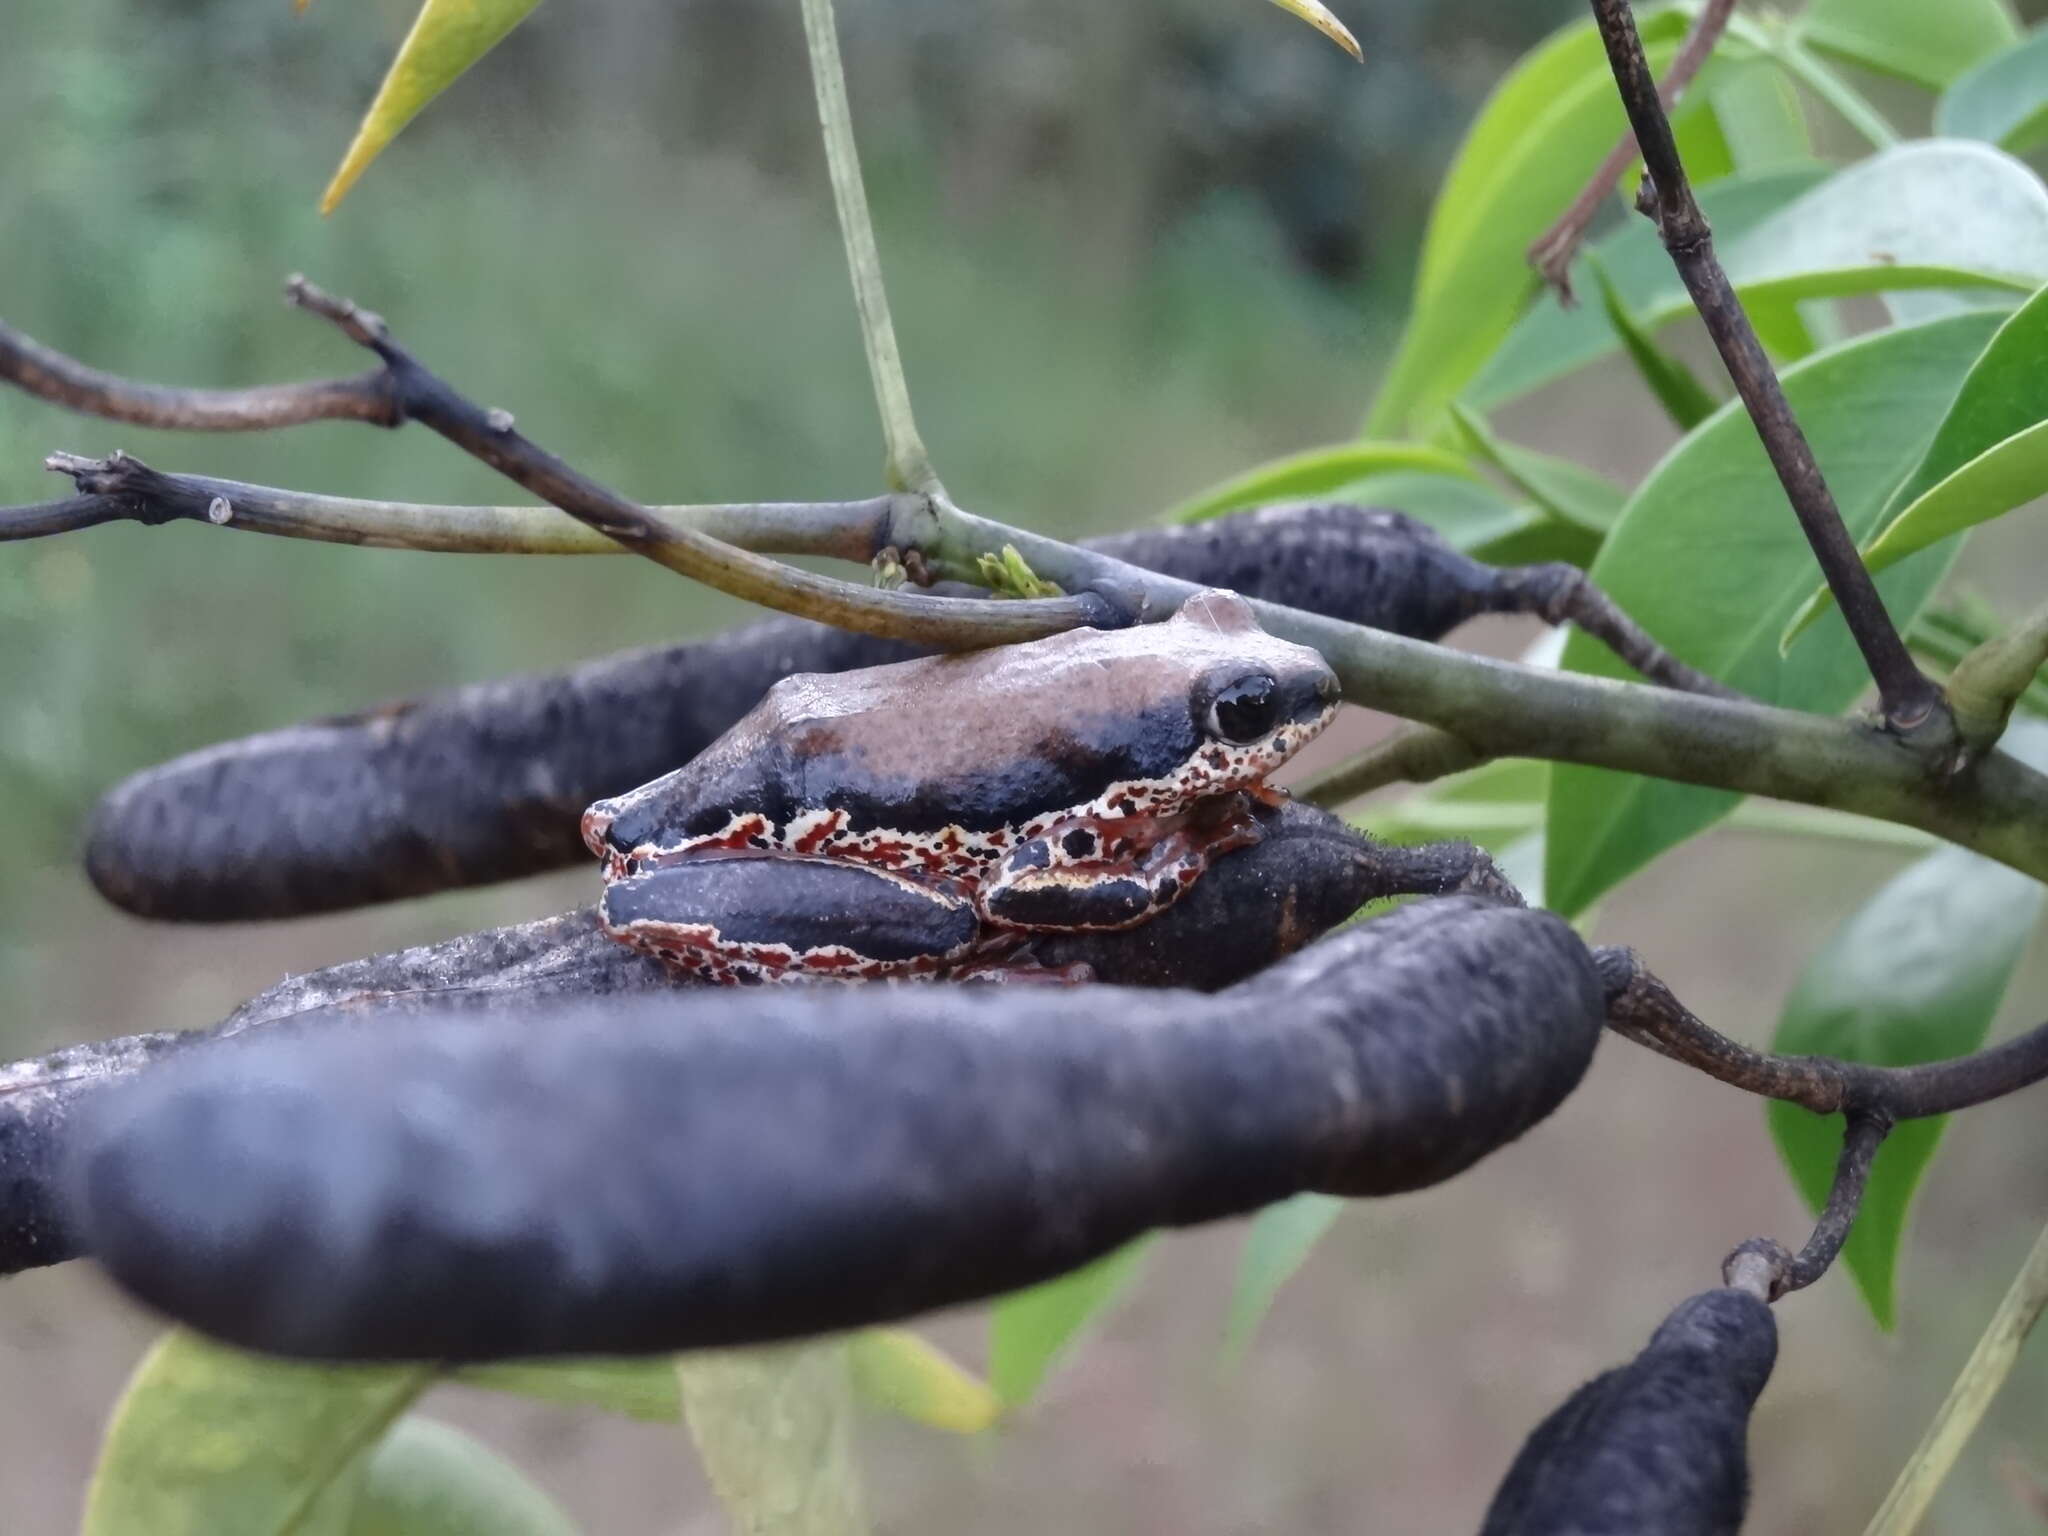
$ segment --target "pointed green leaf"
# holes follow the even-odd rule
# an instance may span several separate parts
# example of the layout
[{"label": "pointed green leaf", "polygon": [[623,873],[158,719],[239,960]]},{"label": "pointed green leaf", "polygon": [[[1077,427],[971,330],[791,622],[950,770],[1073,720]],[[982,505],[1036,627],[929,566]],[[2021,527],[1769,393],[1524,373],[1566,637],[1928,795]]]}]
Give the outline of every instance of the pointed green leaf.
[{"label": "pointed green leaf", "polygon": [[1709,103],[1727,141],[1737,175],[1746,177],[1812,165],[1814,157],[1812,137],[1795,87],[1774,60],[1756,59],[1731,63],[1709,89]]},{"label": "pointed green leaf", "polygon": [[1588,262],[1599,289],[1603,311],[1640,375],[1681,431],[1688,431],[1718,408],[1719,402],[1681,359],[1663,350],[1631,314],[1608,273],[1596,256]]},{"label": "pointed green leaf", "polygon": [[[1614,353],[1617,343],[1612,329],[1600,312],[1582,304],[1569,309],[1547,296],[1520,321],[1483,372],[1461,396],[1472,407],[1488,412]],[[1690,311],[1690,303],[1651,225],[1637,219],[1594,245],[1589,253],[1607,273],[1622,301],[1649,333]],[[1765,173],[1738,175],[1700,193],[1700,203],[1723,247],[1770,215],[1821,183],[1830,173],[1824,166],[1809,164]],[[1583,291],[1593,283],[1587,256],[1573,267],[1574,286]]]},{"label": "pointed green leaf", "polygon": [[1338,1197],[1307,1192],[1259,1211],[1248,1231],[1240,1258],[1236,1283],[1229,1307],[1224,1348],[1226,1365],[1241,1359],[1281,1288],[1299,1269],[1345,1207]]},{"label": "pointed green leaf", "polygon": [[1493,853],[1542,827],[1551,765],[1532,759],[1499,759],[1449,777],[1390,803],[1372,806],[1360,816],[1360,826],[1375,838],[1386,842],[1469,841]]},{"label": "pointed green leaf", "polygon": [[1134,1281],[1153,1239],[1144,1236],[1080,1269],[997,1301],[990,1317],[989,1380],[1006,1408],[1020,1408],[1031,1400],[1050,1371],[1076,1343],[1085,1328],[1119,1299]]},{"label": "pointed green leaf", "polygon": [[349,1480],[388,1428],[435,1378],[427,1367],[325,1367],[250,1356],[178,1330],[163,1337],[139,1365],[116,1409],[90,1489],[82,1536],[324,1536],[347,1529]]},{"label": "pointed green leaf", "polygon": [[1796,22],[1799,37],[1814,47],[1864,67],[1937,90],[1945,86],[1983,58],[2012,44],[2020,31],[2005,0],[1833,0],[1812,0]]},{"label": "pointed green leaf", "polygon": [[1483,487],[1485,479],[1460,456],[1435,446],[1394,442],[1362,442],[1308,450],[1264,463],[1184,502],[1167,512],[1162,521],[1192,522],[1267,503],[1326,497],[1349,483],[1377,474],[1414,471],[1462,479]]},{"label": "pointed green leaf", "polygon": [[[1524,563],[1536,559],[1574,559],[1580,564],[1590,560],[1599,542],[1528,505],[1512,503],[1490,485],[1463,478],[1417,471],[1403,471],[1370,476],[1334,489],[1326,499],[1400,511],[1429,525],[1455,547],[1480,559],[1501,563]],[[1555,551],[1538,556],[1499,553],[1524,549],[1533,540]]]},{"label": "pointed green leaf", "polygon": [[[1433,430],[1442,410],[1483,367],[1517,320],[1537,280],[1526,259],[1527,247],[1564,209],[1621,135],[1625,123],[1602,44],[1589,20],[1567,27],[1525,58],[1492,95],[1468,134],[1434,204],[1425,240],[1410,319],[1369,418],[1367,432],[1380,437]],[[1670,8],[1644,9],[1638,21],[1653,68],[1664,70],[1686,26],[1684,15]],[[1700,109],[1690,93],[1678,115]]]},{"label": "pointed green leaf", "polygon": [[321,201],[321,212],[330,214],[371,163],[419,112],[511,31],[538,4],[538,0],[426,0]]},{"label": "pointed green leaf", "polygon": [[[1823,713],[1843,710],[1869,684],[1860,657],[1842,626],[1823,628],[1789,657],[1779,656],[1776,637],[1811,582],[1812,556],[1746,414],[1731,401],[1681,442],[1637,490],[1590,571],[1595,581],[1678,657],[1767,702]],[[1828,477],[1852,537],[1873,527],[1891,490],[1916,463],[1999,317],[1975,313],[1862,337],[1820,354],[1785,373],[1784,388]],[[1662,852],[1725,816],[1739,796],[1562,763],[1553,770],[1548,819],[1547,886],[1553,907],[1570,916]],[[1946,565],[1936,551],[1889,572],[1881,586],[1894,617],[1909,623]],[[1626,673],[1606,648],[1575,632],[1565,648],[1565,667],[1608,677]]]},{"label": "pointed green leaf", "polygon": [[1984,60],[1949,86],[1937,104],[1934,121],[1935,132],[1941,136],[1980,139],[2018,155],[2048,142],[2048,25],[2035,29],[2025,40]]},{"label": "pointed green leaf", "polygon": [[845,1338],[828,1338],[793,1345],[690,1353],[675,1359],[688,1430],[733,1529],[749,1536],[863,1536],[870,1529],[861,1479],[852,1444],[853,1411],[850,1354]]},{"label": "pointed green leaf", "polygon": [[868,1329],[848,1339],[855,1390],[868,1402],[928,1427],[956,1434],[976,1434],[992,1426],[1000,1416],[1004,1404],[986,1383],[965,1369],[934,1344],[908,1329]]},{"label": "pointed green leaf", "polygon": [[[2048,280],[2048,190],[2026,165],[1988,146],[1959,140],[1921,141],[1878,153],[1787,199],[1803,172],[1730,180],[1701,194],[1725,267],[1747,305],[1932,287],[2029,293]],[[1486,411],[1613,352],[1617,341],[1603,314],[1587,309],[1564,311],[1548,300],[1523,321],[1463,399]],[[1597,251],[1631,312],[1647,333],[1692,313],[1692,305],[1650,229],[1640,226],[1600,244]]]},{"label": "pointed green leaf", "polygon": [[681,1416],[680,1395],[672,1362],[664,1357],[594,1358],[553,1361],[517,1361],[461,1368],[450,1379],[463,1385],[559,1403],[595,1407],[614,1414],[650,1422],[676,1422]]},{"label": "pointed green leaf", "polygon": [[[1933,852],[1887,884],[1853,915],[1806,967],[1783,1012],[1771,1049],[1782,1053],[1831,1055],[1883,1066],[1905,1066],[1972,1052],[1982,1045],[2042,907],[2040,883],[1974,854],[1950,846]],[[1894,1326],[1896,1265],[1911,1199],[1941,1137],[1943,1118],[1903,1123],[1877,1153],[1862,1206],[1842,1255],[1881,1328]],[[1840,1147],[1841,1121],[1775,1102],[1767,1108],[1771,1130],[1798,1187],[1816,1212],[1825,1202]]]},{"label": "pointed green leaf", "polygon": [[560,1508],[509,1462],[468,1435],[439,1422],[408,1415],[399,1421],[376,1447],[365,1467],[346,1536],[576,1536],[576,1528]]},{"label": "pointed green leaf", "polygon": [[1271,0],[1274,4],[1307,22],[1356,59],[1362,60],[1363,55],[1355,38],[1337,17],[1317,0]]},{"label": "pointed green leaf", "polygon": [[[1865,564],[1875,573],[1978,523],[1991,520],[2048,492],[2048,336],[2048,287],[2044,287],[2003,323],[1976,360],[1920,464],[1889,498],[1881,532],[1864,547]],[[1832,604],[1827,588],[1817,585],[1789,622],[1779,644],[1782,652]]]},{"label": "pointed green leaf", "polygon": [[1450,408],[1455,423],[1473,452],[1500,471],[1514,486],[1552,516],[1602,537],[1618,516],[1626,497],[1621,488],[1597,473],[1573,461],[1507,442],[1495,435],[1486,421],[1468,408],[1453,401]]}]

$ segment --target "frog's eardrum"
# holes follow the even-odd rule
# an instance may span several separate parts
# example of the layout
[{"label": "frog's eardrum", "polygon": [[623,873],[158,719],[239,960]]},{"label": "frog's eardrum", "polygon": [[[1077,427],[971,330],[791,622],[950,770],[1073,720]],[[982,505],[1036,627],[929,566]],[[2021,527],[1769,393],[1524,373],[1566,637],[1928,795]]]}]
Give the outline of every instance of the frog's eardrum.
[{"label": "frog's eardrum", "polygon": [[1691,1297],[1674,1309],[1635,1359],[1588,1382],[1537,1427],[1516,1459],[1489,1510],[1480,1536],[1735,1536],[1748,1503],[1747,1437],[1750,1413],[1773,1370],[1777,1349],[1776,1325],[1769,1306],[1744,1290],[1719,1289]]},{"label": "frog's eardrum", "polygon": [[[577,825],[586,805],[649,782],[693,758],[757,703],[773,683],[796,672],[832,673],[911,658],[913,647],[780,618],[697,641],[608,657],[563,673],[480,684],[224,743],[146,770],[115,786],[98,805],[87,837],[86,870],[105,898],[138,916],[181,921],[263,920],[336,910],[513,878],[586,860]],[[1274,508],[1185,527],[1149,529],[1090,542],[1092,548],[1167,575],[1417,637],[1434,638],[1494,604],[1497,571],[1457,552],[1425,525],[1394,512],[1333,505]]]},{"label": "frog's eardrum", "polygon": [[513,1019],[412,1011],[207,1043],[87,1103],[67,1178],[70,1225],[124,1286],[175,1317],[243,1346],[322,1358],[441,1358],[664,1351],[794,1337],[896,1318],[1005,1291],[1070,1269],[1147,1229],[1210,1221],[1310,1189],[1362,1196],[1417,1189],[1450,1177],[1544,1118],[1580,1080],[1603,1025],[1603,993],[1586,946],[1554,915],[1463,897],[1415,904],[1334,936],[1222,994],[1019,987],[677,991]]}]

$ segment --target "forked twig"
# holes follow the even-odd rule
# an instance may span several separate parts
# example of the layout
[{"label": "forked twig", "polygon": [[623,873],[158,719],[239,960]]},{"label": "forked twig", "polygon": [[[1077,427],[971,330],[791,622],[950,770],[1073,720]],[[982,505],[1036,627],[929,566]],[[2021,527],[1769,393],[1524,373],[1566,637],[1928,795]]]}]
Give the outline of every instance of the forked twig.
[{"label": "forked twig", "polygon": [[1747,409],[1875,683],[1887,726],[1935,758],[1950,754],[1955,730],[1940,692],[1912,660],[1844,524],[1838,508],[1749,319],[1713,249],[1710,227],[1693,196],[1627,0],[1590,0],[1648,175],[1643,201]]},{"label": "forked twig", "polygon": [[[1569,271],[1590,224],[1639,153],[1635,137],[1632,132],[1624,134],[1562,215],[1528,247],[1527,258],[1567,308],[1575,301]],[[1737,0],[1706,0],[1659,86],[1660,98],[1667,110],[1675,106],[1718,44]]]}]

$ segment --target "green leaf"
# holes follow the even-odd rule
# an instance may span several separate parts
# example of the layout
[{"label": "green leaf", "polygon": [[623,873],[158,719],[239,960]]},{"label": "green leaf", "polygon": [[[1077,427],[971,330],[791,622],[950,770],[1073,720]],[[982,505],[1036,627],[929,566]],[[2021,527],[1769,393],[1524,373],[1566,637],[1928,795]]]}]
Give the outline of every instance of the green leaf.
[{"label": "green leaf", "polygon": [[[1479,410],[1491,411],[1615,352],[1618,339],[1601,313],[1582,305],[1566,309],[1553,296],[1540,302],[1519,323],[1462,399]],[[1651,225],[1638,219],[1596,244],[1573,267],[1574,285],[1582,290],[1591,285],[1590,261],[1597,260],[1640,325],[1649,333],[1690,310],[1690,303]],[[1761,174],[1739,175],[1700,192],[1699,200],[1720,242],[1726,244],[1822,182],[1829,173],[1822,165],[1804,165]]]},{"label": "green leaf", "polygon": [[989,1380],[1006,1408],[1013,1409],[1027,1405],[1053,1367],[1077,1341],[1084,1328],[1120,1298],[1134,1281],[1153,1240],[1147,1235],[1078,1270],[997,1301],[990,1316]]},{"label": "green leaf", "polygon": [[[1877,892],[1810,961],[1786,1005],[1771,1049],[1782,1053],[1831,1055],[1876,1065],[1905,1066],[1972,1052],[1982,1045],[2042,907],[2042,885],[1980,856],[1948,846],[1920,860]],[[1943,1133],[1944,1118],[1903,1122],[1876,1155],[1861,1210],[1842,1254],[1881,1329],[1894,1325],[1896,1265],[1911,1199]],[[1795,1182],[1816,1212],[1825,1202],[1842,1140],[1840,1116],[1823,1117],[1775,1102],[1767,1107],[1771,1130]]]},{"label": "green leaf", "polygon": [[1429,525],[1456,547],[1481,559],[1494,558],[1488,551],[1526,538],[1532,531],[1557,527],[1555,521],[1532,507],[1511,503],[1490,485],[1475,480],[1420,471],[1397,471],[1368,477],[1333,490],[1327,499],[1400,511]]},{"label": "green leaf", "polygon": [[350,1477],[389,1427],[436,1377],[429,1367],[327,1367],[278,1361],[232,1350],[178,1330],[163,1337],[140,1364],[117,1407],[88,1496],[83,1536],[313,1536],[345,1530]]},{"label": "green leaf", "polygon": [[1224,1347],[1225,1365],[1241,1360],[1281,1288],[1299,1269],[1345,1207],[1341,1198],[1309,1192],[1264,1208],[1254,1217],[1240,1256],[1236,1283],[1229,1306]]},{"label": "green leaf", "polygon": [[1681,431],[1688,431],[1719,407],[1719,402],[1682,360],[1660,348],[1650,334],[1635,320],[1602,264],[1594,257],[1589,263],[1599,288],[1603,312],[1643,380]]},{"label": "green leaf", "polygon": [[[1595,581],[1678,657],[1767,702],[1827,714],[1844,709],[1869,684],[1860,658],[1844,627],[1833,625],[1784,658],[1775,639],[1811,581],[1812,557],[1746,414],[1732,401],[1682,441],[1638,488],[1590,571]],[[1784,374],[1785,391],[1830,482],[1852,537],[1872,529],[1891,490],[1917,461],[1999,317],[1975,312],[1860,338],[1817,355]],[[1662,852],[1727,815],[1738,795],[1560,763],[1553,771],[1548,818],[1547,887],[1553,907],[1570,916]],[[1896,619],[1909,623],[1946,565],[1933,551],[1889,574],[1880,586]],[[1565,647],[1566,668],[1606,676],[1627,675],[1606,648],[1575,632]]]},{"label": "green leaf", "polygon": [[1883,150],[1845,169],[1752,227],[1726,248],[1730,277],[1747,291],[1798,299],[1927,287],[2000,287],[2029,293],[2048,277],[2048,190],[2027,166],[1998,150],[1966,140],[1926,140]]},{"label": "green leaf", "polygon": [[1933,130],[1941,136],[1977,139],[1992,143],[2012,153],[2023,153],[2048,141],[2048,26],[2037,28],[2023,41],[1985,60],[1953,82],[1936,105]]},{"label": "green leaf", "polygon": [[735,1530],[750,1536],[863,1536],[870,1528],[852,1440],[853,1413],[850,1353],[844,1337],[776,1347],[695,1352],[676,1358],[686,1422],[708,1477]]},{"label": "green leaf", "polygon": [[508,34],[538,4],[538,0],[426,0],[321,200],[321,212],[331,213],[371,163],[422,109]]},{"label": "green leaf", "polygon": [[1500,471],[1514,486],[1552,516],[1599,537],[1605,535],[1619,515],[1627,494],[1606,478],[1573,461],[1510,443],[1498,437],[1484,418],[1455,401],[1450,405],[1451,416],[1473,452]]},{"label": "green leaf", "polygon": [[445,1424],[409,1415],[392,1427],[367,1461],[346,1536],[576,1536],[576,1527],[560,1509],[509,1462],[469,1436]]},{"label": "green leaf", "polygon": [[592,1358],[557,1361],[517,1361],[460,1368],[450,1379],[467,1386],[565,1404],[595,1407],[610,1413],[650,1422],[676,1422],[682,1413],[673,1362],[665,1357],[627,1358]]},{"label": "green leaf", "polygon": [[1271,0],[1274,4],[1307,22],[1356,59],[1362,61],[1363,55],[1355,38],[1336,16],[1317,0]]},{"label": "green leaf", "polygon": [[[2048,371],[2041,363],[2048,354],[2048,286],[2004,321],[1970,370],[1922,461],[1889,499],[1878,537],[1865,543],[1864,558],[1872,572],[1880,572],[1923,549],[2048,493]],[[1779,644],[1784,651],[1833,603],[1826,587],[1815,587],[1788,624]]]},{"label": "green leaf", "polygon": [[1722,128],[1738,176],[1751,177],[1764,173],[1812,166],[1814,155],[1812,139],[1796,89],[1777,62],[1767,59],[1732,61],[1709,87],[1709,103]]},{"label": "green leaf", "polygon": [[1262,464],[1184,502],[1167,512],[1161,521],[1192,522],[1267,503],[1328,497],[1346,485],[1372,475],[1412,471],[1461,479],[1483,488],[1485,479],[1460,456],[1433,446],[1392,442],[1363,442],[1309,450]]},{"label": "green leaf", "polygon": [[[1927,287],[2031,292],[2048,278],[2048,190],[2027,166],[1988,146],[1959,140],[1917,142],[1878,153],[1789,198],[1805,171],[1730,180],[1701,195],[1730,277],[1748,305]],[[1603,315],[1585,310],[1562,311],[1551,300],[1530,313],[1464,397],[1468,404],[1489,410],[1610,353],[1617,342]],[[1643,226],[1599,245],[1597,255],[1645,332],[1692,313],[1691,303],[1651,231]]]},{"label": "green leaf", "polygon": [[1982,59],[2010,45],[2020,33],[2005,0],[1813,0],[1796,22],[1798,36],[1814,47],[1861,66],[1938,91]]},{"label": "green leaf", "polygon": [[848,1342],[855,1390],[867,1401],[927,1427],[957,1434],[976,1434],[994,1425],[1004,1405],[987,1383],[966,1370],[935,1345],[907,1329],[869,1329],[852,1336]]},{"label": "green leaf", "polygon": [[[1524,59],[1492,95],[1469,132],[1433,206],[1408,325],[1368,420],[1367,433],[1380,437],[1433,429],[1444,407],[1477,374],[1515,323],[1537,281],[1525,258],[1528,246],[1572,199],[1626,127],[1603,47],[1589,20],[1565,28]],[[1667,7],[1643,11],[1638,22],[1654,68],[1663,70],[1685,29],[1685,17]],[[1689,94],[1680,114],[1700,109]]]},{"label": "green leaf", "polygon": [[1372,837],[1388,842],[1419,842],[1454,839],[1471,842],[1493,853],[1542,826],[1551,765],[1533,759],[1498,759],[1444,779],[1402,799],[1370,808],[1360,822]]}]

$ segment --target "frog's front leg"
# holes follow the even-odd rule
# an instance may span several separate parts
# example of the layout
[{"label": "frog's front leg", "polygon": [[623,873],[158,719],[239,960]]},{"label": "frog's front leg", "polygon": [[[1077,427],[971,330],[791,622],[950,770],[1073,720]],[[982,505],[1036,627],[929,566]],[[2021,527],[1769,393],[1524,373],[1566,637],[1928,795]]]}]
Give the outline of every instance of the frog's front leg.
[{"label": "frog's front leg", "polygon": [[937,974],[974,951],[983,927],[970,899],[956,889],[879,869],[823,859],[769,854],[687,858],[625,873],[607,884],[599,911],[607,935],[703,981],[721,984]]},{"label": "frog's front leg", "polygon": [[1090,817],[1061,822],[1015,848],[980,893],[981,914],[994,926],[1037,930],[1122,929],[1144,922],[1181,897],[1216,857],[1258,841],[1260,833],[1245,794],[1232,794],[1201,803],[1189,811],[1166,816]]}]

